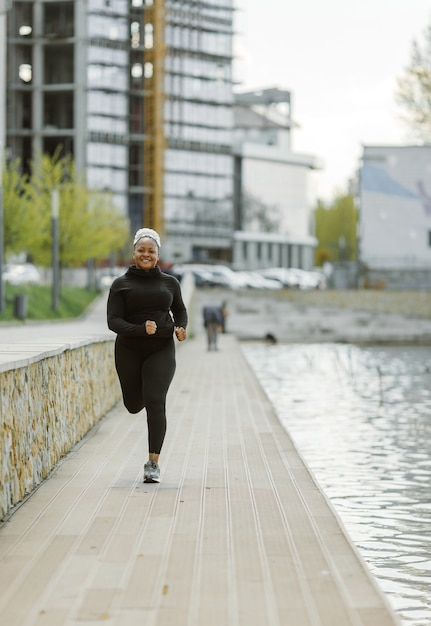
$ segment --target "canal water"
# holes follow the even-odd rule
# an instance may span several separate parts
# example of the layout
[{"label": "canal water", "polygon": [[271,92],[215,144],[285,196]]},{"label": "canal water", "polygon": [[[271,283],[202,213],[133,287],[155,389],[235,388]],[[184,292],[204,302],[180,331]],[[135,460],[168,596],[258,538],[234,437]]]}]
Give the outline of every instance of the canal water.
[{"label": "canal water", "polygon": [[342,520],[347,531],[405,626],[431,626],[431,346],[363,346],[344,344],[301,344],[277,345],[243,344],[243,351],[302,456]]}]

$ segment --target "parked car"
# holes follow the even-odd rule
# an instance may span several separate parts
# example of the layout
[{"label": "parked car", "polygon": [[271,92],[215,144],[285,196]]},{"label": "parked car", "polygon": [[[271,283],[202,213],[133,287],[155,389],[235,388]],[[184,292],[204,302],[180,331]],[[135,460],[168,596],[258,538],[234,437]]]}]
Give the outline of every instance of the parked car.
[{"label": "parked car", "polygon": [[312,270],[304,270],[297,268],[290,268],[293,274],[297,276],[299,288],[304,290],[311,289],[315,289],[322,288],[326,287],[326,282],[323,275],[319,272]]},{"label": "parked car", "polygon": [[237,271],[236,273],[243,283],[245,287],[257,289],[281,289],[283,286],[281,282],[268,277],[266,277],[257,272],[251,271]]},{"label": "parked car", "polygon": [[187,271],[192,273],[195,279],[195,283],[197,287],[221,287],[229,289],[235,289],[240,286],[238,278],[235,276],[235,272],[229,268],[221,265],[199,264],[191,264],[174,265],[173,270],[180,275]]},{"label": "parked car", "polygon": [[211,275],[214,281],[219,283],[219,285],[235,290],[240,288],[246,286],[243,279],[238,273],[226,266],[222,265],[212,265],[207,268]]},{"label": "parked car", "polygon": [[262,276],[261,272],[232,270],[231,268],[220,264],[191,264],[174,265],[173,270],[176,274],[181,276],[184,272],[188,271],[192,273],[194,277],[196,287],[219,287],[236,290],[243,288],[266,289],[280,289],[283,285],[280,280],[276,280],[271,277]]},{"label": "parked car", "polygon": [[267,268],[260,270],[255,270],[263,276],[270,279],[279,281],[283,287],[292,288],[299,288],[299,282],[298,277],[290,268],[276,267],[271,268]]},{"label": "parked car", "polygon": [[202,267],[194,267],[189,270],[193,275],[195,282],[196,287],[210,287],[227,286],[224,284],[220,285],[220,281],[215,279],[214,278],[213,274]]},{"label": "parked car", "polygon": [[120,267],[116,268],[110,268],[103,270],[99,275],[97,280],[97,284],[99,289],[109,289],[113,281],[118,277],[124,274],[127,268]]},{"label": "parked car", "polygon": [[21,264],[8,264],[3,268],[2,277],[4,281],[12,285],[31,284],[41,284],[41,276],[39,271],[32,263],[23,263]]},{"label": "parked car", "polygon": [[321,288],[326,287],[326,282],[322,273],[310,270],[305,270],[298,268],[289,268],[276,267],[259,270],[257,271],[265,277],[280,281],[284,287],[306,290]]}]

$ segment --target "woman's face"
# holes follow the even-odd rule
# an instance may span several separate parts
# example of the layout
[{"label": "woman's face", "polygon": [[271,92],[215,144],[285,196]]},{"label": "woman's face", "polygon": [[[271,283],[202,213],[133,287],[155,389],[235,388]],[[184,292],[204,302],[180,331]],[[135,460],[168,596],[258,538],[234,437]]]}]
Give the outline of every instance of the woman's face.
[{"label": "woman's face", "polygon": [[136,265],[139,269],[146,271],[153,269],[156,265],[159,257],[157,245],[153,239],[149,238],[144,238],[139,240],[134,249],[134,253],[133,257]]}]

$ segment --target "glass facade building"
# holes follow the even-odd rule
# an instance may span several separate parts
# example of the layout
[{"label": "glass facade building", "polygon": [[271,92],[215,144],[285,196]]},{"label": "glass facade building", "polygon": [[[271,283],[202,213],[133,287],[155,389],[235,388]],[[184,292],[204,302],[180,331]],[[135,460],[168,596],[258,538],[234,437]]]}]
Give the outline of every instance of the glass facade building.
[{"label": "glass facade building", "polygon": [[20,158],[24,167],[39,153],[53,153],[60,149],[65,154],[72,154],[79,171],[85,174],[88,186],[112,193],[115,202],[124,215],[128,210],[128,176],[129,154],[128,148],[130,52],[129,0],[89,0],[85,2],[69,0],[23,2],[16,0],[9,14],[8,41],[7,145],[10,156]]},{"label": "glass facade building", "polygon": [[166,261],[179,261],[208,258],[230,260],[233,229],[233,104],[232,79],[233,0],[228,0],[15,0],[8,16],[7,150],[11,158],[20,158],[24,168],[41,153],[71,154],[89,187],[113,194],[114,201],[124,215],[129,215],[132,231],[144,225],[161,228],[165,244],[163,250]]},{"label": "glass facade building", "polygon": [[86,4],[87,9],[85,18],[87,31],[86,88],[87,105],[86,128],[86,164],[87,180],[90,186],[112,191],[124,207],[124,214],[127,210],[128,168],[128,152],[127,139],[129,130],[128,125],[129,73],[129,20],[127,0],[112,0],[108,3],[103,0],[89,0]]},{"label": "glass facade building", "polygon": [[224,259],[229,261],[233,229],[233,158],[232,153],[233,133],[232,52],[232,2],[228,0],[217,2],[192,2],[188,0],[166,0],[165,32],[166,55],[164,65],[164,134],[166,147],[164,157],[164,225],[172,260]]}]

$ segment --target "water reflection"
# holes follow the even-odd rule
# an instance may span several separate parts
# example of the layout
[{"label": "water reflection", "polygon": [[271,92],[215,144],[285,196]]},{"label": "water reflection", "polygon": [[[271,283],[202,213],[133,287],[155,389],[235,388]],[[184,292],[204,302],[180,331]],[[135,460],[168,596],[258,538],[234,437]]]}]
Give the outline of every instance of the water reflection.
[{"label": "water reflection", "polygon": [[417,626],[429,626],[431,622],[431,549],[430,529],[431,513],[431,347],[365,347],[335,344],[294,344],[290,345],[243,345],[244,353],[256,373],[279,415],[311,470],[338,512],[347,530],[405,624]]}]

